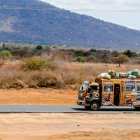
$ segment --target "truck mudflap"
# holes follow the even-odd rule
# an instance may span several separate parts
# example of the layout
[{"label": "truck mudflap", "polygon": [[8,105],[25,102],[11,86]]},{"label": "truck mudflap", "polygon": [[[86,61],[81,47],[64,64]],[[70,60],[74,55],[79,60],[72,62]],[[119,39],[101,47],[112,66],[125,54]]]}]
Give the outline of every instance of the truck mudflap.
[{"label": "truck mudflap", "polygon": [[133,106],[136,107],[140,107],[140,101],[135,101],[134,103],[133,101]]},{"label": "truck mudflap", "polygon": [[135,101],[133,103],[134,108],[135,107],[140,107],[140,99],[139,99]]},{"label": "truck mudflap", "polygon": [[133,102],[132,102],[134,107],[140,107],[140,93],[138,93],[134,96],[136,96],[136,100]]}]

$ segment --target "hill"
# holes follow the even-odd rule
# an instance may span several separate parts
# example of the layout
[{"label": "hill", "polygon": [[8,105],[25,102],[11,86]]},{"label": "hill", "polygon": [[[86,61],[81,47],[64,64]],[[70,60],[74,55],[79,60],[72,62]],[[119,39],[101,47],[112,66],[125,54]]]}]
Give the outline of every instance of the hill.
[{"label": "hill", "polygon": [[76,14],[66,10],[55,7],[47,3],[42,2],[38,0],[0,0],[0,41],[3,42],[31,43],[47,44],[56,45],[78,46],[85,47],[108,48],[115,49],[113,48],[122,49],[140,49],[140,31],[133,30],[128,28],[103,21],[89,16]]}]

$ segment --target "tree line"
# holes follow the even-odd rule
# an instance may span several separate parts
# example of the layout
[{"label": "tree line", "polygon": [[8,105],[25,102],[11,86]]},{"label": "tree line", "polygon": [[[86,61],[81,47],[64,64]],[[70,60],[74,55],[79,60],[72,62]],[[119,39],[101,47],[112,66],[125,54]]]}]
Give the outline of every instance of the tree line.
[{"label": "tree line", "polygon": [[121,51],[113,50],[109,50],[93,49],[86,49],[68,48],[63,48],[55,46],[36,45],[30,45],[6,44],[2,44],[0,47],[0,58],[4,60],[11,58],[14,59],[19,59],[29,57],[38,56],[42,56],[43,54],[50,55],[54,54],[54,57],[58,57],[58,59],[61,58],[62,60],[66,60],[71,62],[75,61],[73,62],[86,63],[84,62],[94,63],[100,63],[98,62],[105,63],[115,63],[119,64],[119,66],[124,63],[131,62],[133,62],[137,64],[140,64],[140,53],[135,51],[127,50]]}]

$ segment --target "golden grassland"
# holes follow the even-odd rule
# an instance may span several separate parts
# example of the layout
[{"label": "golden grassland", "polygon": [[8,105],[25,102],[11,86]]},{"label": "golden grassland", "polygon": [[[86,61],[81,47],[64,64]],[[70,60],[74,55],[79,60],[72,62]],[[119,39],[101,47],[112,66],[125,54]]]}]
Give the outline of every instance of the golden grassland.
[{"label": "golden grassland", "polygon": [[94,81],[95,77],[97,77],[100,73],[105,72],[106,72],[111,69],[112,71],[112,69],[119,72],[124,72],[129,71],[135,69],[140,69],[140,65],[136,64],[134,65],[131,63],[126,64],[122,64],[120,68],[117,64],[92,63],[87,63],[69,62],[57,61],[53,62],[54,68],[52,69],[44,69],[33,71],[27,71],[22,68],[22,62],[20,61],[14,61],[12,62],[10,61],[0,67],[0,75],[1,73],[0,80],[0,88],[2,89],[17,88],[15,89],[28,88],[37,88],[41,87],[62,88],[71,88],[76,89],[83,81],[87,80]]},{"label": "golden grassland", "polygon": [[120,67],[116,64],[93,63],[80,63],[74,62],[72,63],[57,61],[56,65],[56,68],[52,70],[43,69],[38,71],[25,71],[20,68],[21,62],[19,61],[14,61],[12,62],[8,62],[0,68],[0,74],[1,72],[0,81],[0,104],[56,104],[75,105],[76,103],[78,87],[82,83],[86,80],[94,81],[95,77],[97,77],[101,72],[105,72],[111,69],[115,69],[114,70],[123,72],[138,68],[139,69],[140,69],[140,65],[125,64]]}]

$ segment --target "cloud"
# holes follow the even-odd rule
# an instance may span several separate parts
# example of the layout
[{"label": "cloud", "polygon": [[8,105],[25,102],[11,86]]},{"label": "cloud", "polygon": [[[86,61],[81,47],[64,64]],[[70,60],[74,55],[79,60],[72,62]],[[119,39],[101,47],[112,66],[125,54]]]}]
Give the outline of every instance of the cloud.
[{"label": "cloud", "polygon": [[57,6],[61,8],[64,8],[70,10],[77,10],[75,9],[80,10],[90,9],[105,10],[139,10],[140,8],[140,0],[74,0],[76,1],[70,0],[41,0]]},{"label": "cloud", "polygon": [[130,8],[134,10],[139,10],[140,8],[140,1],[138,0],[126,0],[128,1],[124,0],[123,5],[123,6],[127,6],[125,7]]},{"label": "cloud", "polygon": [[131,28],[140,30],[140,0],[40,0],[47,2],[60,8],[62,8],[73,11],[73,12],[77,12],[77,13],[89,15],[94,17],[97,18],[114,23],[126,26]]}]

